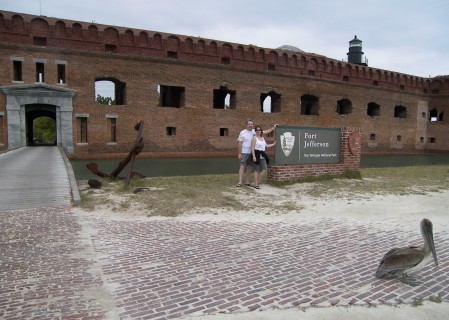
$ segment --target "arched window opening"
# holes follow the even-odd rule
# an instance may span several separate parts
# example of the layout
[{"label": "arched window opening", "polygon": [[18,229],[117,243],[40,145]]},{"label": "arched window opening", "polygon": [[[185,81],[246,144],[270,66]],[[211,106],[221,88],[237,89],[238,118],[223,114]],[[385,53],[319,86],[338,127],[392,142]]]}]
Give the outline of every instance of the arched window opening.
[{"label": "arched window opening", "polygon": [[280,113],[281,111],[281,95],[273,91],[271,91],[267,93],[262,93],[260,96],[260,108],[261,112],[270,113]]},{"label": "arched window opening", "polygon": [[236,107],[236,91],[232,91],[227,89],[227,87],[221,85],[219,89],[214,89],[213,92],[213,108],[218,109],[235,109]]},{"label": "arched window opening", "polygon": [[397,118],[406,118],[407,116],[407,110],[404,106],[398,105],[399,106],[395,106],[394,111],[394,117]]},{"label": "arched window opening", "polygon": [[438,121],[438,112],[435,108],[429,111],[429,120],[432,122],[434,122]]},{"label": "arched window opening", "polygon": [[300,101],[301,107],[301,115],[311,115],[318,116],[319,114],[319,98],[315,96],[308,94],[302,96]]},{"label": "arched window opening", "polygon": [[340,99],[342,100],[338,100],[337,103],[336,112],[340,115],[347,115],[351,113],[352,113],[352,104],[351,100],[347,99]]},{"label": "arched window opening", "polygon": [[367,115],[371,117],[376,117],[380,116],[380,106],[377,104],[373,102],[369,102],[367,106]]},{"label": "arched window opening", "polygon": [[95,82],[95,102],[106,105],[125,105],[125,90],[126,84],[117,80],[113,79],[97,79]]},{"label": "arched window opening", "polygon": [[45,116],[44,116],[33,119],[33,131],[32,129],[33,136],[33,145],[56,145],[56,123],[55,119]]},{"label": "arched window opening", "polygon": [[439,113],[437,109],[435,108],[433,108],[433,109],[429,111],[429,121],[433,122],[442,121],[443,121],[443,111]]}]

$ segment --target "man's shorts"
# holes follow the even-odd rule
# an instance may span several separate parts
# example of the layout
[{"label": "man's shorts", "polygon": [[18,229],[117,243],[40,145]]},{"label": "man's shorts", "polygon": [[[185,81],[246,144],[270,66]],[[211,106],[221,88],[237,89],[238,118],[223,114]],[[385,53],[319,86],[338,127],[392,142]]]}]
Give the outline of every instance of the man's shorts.
[{"label": "man's shorts", "polygon": [[240,166],[244,166],[246,167],[248,165],[252,164],[252,154],[241,153],[243,154],[241,154],[242,158],[241,160],[240,158]]}]

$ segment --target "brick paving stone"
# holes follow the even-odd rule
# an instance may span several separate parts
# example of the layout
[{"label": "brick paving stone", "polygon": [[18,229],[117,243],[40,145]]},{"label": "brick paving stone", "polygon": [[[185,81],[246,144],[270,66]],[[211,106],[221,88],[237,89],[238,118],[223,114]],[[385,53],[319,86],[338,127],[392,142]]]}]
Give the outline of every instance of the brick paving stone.
[{"label": "brick paving stone", "polygon": [[103,284],[102,278],[88,271],[94,265],[89,258],[77,255],[76,252],[83,252],[86,246],[79,237],[81,226],[78,222],[78,217],[71,213],[69,207],[61,208],[44,208],[37,210],[17,210],[0,212],[0,250],[1,254],[0,275],[2,282],[0,286],[0,299],[8,299],[9,303],[2,313],[2,319],[39,319],[62,318],[103,318],[107,313],[90,300],[90,296],[83,293]]},{"label": "brick paving stone", "polygon": [[5,320],[24,319],[169,319],[189,315],[237,312],[271,308],[281,309],[290,307],[372,305],[409,303],[437,296],[449,303],[449,247],[438,244],[449,242],[448,225],[439,225],[435,238],[440,265],[436,269],[430,264],[413,275],[423,284],[417,287],[411,287],[396,280],[379,280],[374,277],[374,272],[381,257],[387,250],[404,242],[421,243],[420,232],[403,230],[399,224],[381,225],[332,219],[321,219],[313,223],[306,221],[296,223],[182,221],[173,219],[131,220],[115,219],[91,214],[75,215],[69,207],[0,211],[0,250],[2,254],[0,262],[0,317]]},{"label": "brick paving stone", "polygon": [[253,306],[261,301],[262,300],[258,298],[254,298],[256,299],[253,299],[249,301],[243,302],[242,305],[249,308],[252,306]]}]

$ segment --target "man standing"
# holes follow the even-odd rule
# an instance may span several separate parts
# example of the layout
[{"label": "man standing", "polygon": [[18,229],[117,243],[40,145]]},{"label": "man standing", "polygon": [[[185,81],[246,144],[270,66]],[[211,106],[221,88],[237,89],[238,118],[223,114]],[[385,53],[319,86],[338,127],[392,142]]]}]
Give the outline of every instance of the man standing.
[{"label": "man standing", "polygon": [[[243,177],[246,173],[245,185],[250,187],[250,175],[252,171],[252,165],[251,142],[255,135],[254,126],[254,121],[250,118],[246,120],[246,128],[241,131],[237,139],[238,143],[238,157],[240,165],[239,170],[239,181],[235,187],[242,187]],[[276,129],[276,124],[275,126],[265,131],[266,135]]]}]

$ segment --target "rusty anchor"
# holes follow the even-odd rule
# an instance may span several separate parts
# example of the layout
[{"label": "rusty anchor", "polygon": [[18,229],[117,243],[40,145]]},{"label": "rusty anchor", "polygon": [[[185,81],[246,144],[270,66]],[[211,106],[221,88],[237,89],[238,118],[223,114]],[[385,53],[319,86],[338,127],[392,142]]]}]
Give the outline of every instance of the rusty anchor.
[{"label": "rusty anchor", "polygon": [[126,158],[122,160],[114,171],[110,174],[103,172],[99,169],[97,164],[92,162],[86,165],[89,170],[94,174],[100,177],[106,178],[104,177],[112,178],[116,179],[122,170],[130,163],[130,167],[127,175],[125,181],[125,188],[128,188],[130,179],[133,175],[137,175],[141,177],[145,177],[143,175],[136,173],[132,171],[134,163],[136,156],[144,149],[144,144],[142,134],[144,121],[142,120],[134,126],[134,127],[137,132],[136,138],[133,146],[131,150],[128,154]]}]

